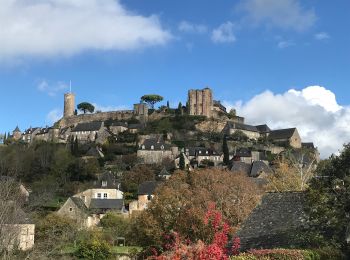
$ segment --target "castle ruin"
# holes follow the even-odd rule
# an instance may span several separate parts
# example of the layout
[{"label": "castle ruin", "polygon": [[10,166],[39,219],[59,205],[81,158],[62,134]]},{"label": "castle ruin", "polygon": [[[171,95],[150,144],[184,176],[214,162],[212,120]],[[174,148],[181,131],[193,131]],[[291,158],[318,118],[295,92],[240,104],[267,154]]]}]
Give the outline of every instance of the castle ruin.
[{"label": "castle ruin", "polygon": [[68,93],[64,94],[64,118],[71,117],[69,116],[74,116],[75,108],[75,94],[71,93]]}]

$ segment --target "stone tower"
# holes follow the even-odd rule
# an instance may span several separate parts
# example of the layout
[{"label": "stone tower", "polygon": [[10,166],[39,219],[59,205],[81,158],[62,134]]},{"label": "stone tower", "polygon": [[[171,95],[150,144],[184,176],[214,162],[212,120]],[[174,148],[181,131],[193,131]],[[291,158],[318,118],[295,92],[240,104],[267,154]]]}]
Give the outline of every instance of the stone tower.
[{"label": "stone tower", "polygon": [[137,104],[134,104],[134,115],[139,118],[139,120],[143,122],[144,123],[148,121],[148,108],[147,104],[141,103]]},{"label": "stone tower", "polygon": [[189,90],[188,95],[189,114],[192,115],[202,115],[208,117],[212,117],[213,103],[213,98],[212,91],[210,88],[206,88],[202,90]]},{"label": "stone tower", "polygon": [[20,139],[22,134],[18,126],[17,126],[13,132],[13,139],[15,140],[19,140]]},{"label": "stone tower", "polygon": [[74,115],[75,107],[75,94],[71,93],[68,93],[64,94],[64,117],[69,117]]}]

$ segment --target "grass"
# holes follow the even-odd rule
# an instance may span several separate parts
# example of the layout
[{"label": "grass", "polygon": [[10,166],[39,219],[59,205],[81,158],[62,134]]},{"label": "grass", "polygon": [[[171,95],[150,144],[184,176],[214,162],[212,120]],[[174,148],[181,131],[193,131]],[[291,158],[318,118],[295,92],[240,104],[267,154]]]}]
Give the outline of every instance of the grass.
[{"label": "grass", "polygon": [[[112,249],[112,253],[115,254],[129,254],[137,252],[137,253],[142,251],[142,249],[141,247],[133,246],[113,246]],[[61,254],[63,255],[68,254],[74,254],[78,248],[73,246],[68,246],[61,250]]]}]

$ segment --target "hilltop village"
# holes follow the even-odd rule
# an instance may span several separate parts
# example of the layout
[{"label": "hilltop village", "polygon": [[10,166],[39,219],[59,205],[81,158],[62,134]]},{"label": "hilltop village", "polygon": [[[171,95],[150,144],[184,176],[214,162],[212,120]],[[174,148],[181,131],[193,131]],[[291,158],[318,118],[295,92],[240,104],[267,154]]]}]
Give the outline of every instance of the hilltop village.
[{"label": "hilltop village", "polygon": [[[29,221],[31,214],[35,218],[52,217],[52,211],[56,217],[72,220],[79,230],[91,230],[105,226],[104,220],[112,214],[116,214],[124,219],[133,219],[149,208],[151,203],[163,187],[172,187],[177,192],[181,185],[177,186],[181,175],[178,171],[201,175],[201,170],[207,170],[230,180],[222,185],[241,185],[236,194],[250,207],[237,222],[238,226],[249,216],[245,225],[239,232],[243,248],[274,246],[286,246],[277,238],[287,229],[303,226],[303,212],[299,210],[304,196],[300,193],[268,193],[262,197],[262,205],[258,204],[259,192],[284,190],[291,191],[295,187],[302,191],[310,178],[309,171],[314,170],[319,160],[319,154],[313,143],[303,142],[296,127],[285,129],[271,129],[267,124],[251,125],[245,123],[245,118],[237,115],[235,110],[227,111],[220,101],[214,100],[213,91],[209,88],[195,90],[189,90],[186,104],[173,108],[167,105],[154,109],[155,102],[142,101],[134,105],[133,110],[103,112],[86,109],[79,114],[75,102],[75,94],[67,92],[64,96],[64,113],[62,118],[50,127],[30,127],[22,132],[18,127],[6,137],[4,143],[9,148],[8,156],[17,153],[24,158],[21,163],[0,168],[5,169],[13,167],[14,177],[4,176],[4,180],[16,183],[21,186],[21,196],[32,211],[23,212],[23,219],[13,223],[15,229],[21,231],[9,243],[8,248],[14,247],[14,241],[20,241],[19,250],[30,250],[35,248],[36,229],[42,230],[42,221]],[[280,181],[281,165],[293,166],[283,163],[283,157],[295,158],[295,164],[302,173],[285,185],[285,175]],[[133,231],[130,239],[126,233],[118,234],[113,243],[118,243],[126,237],[127,243],[141,245],[152,243],[154,238],[147,235],[147,239],[140,242],[141,231]],[[277,231],[272,240],[263,239],[269,232],[268,223],[273,223]],[[131,226],[136,229],[145,224],[144,220],[135,221]],[[290,208],[293,203],[297,211],[292,214],[278,215],[295,210]],[[291,218],[296,222],[294,226],[285,226]],[[216,188],[205,188],[206,192],[217,192]],[[188,184],[192,186],[192,180],[180,179]],[[27,149],[28,156],[23,156],[22,149]],[[260,219],[265,226],[256,222],[256,216]],[[186,194],[187,188],[180,194]],[[278,216],[285,218],[282,222]],[[175,212],[169,217],[175,217]]]},{"label": "hilltop village", "polygon": [[[266,124],[256,125],[245,124],[245,118],[236,115],[235,110],[227,111],[220,101],[213,100],[213,92],[209,87],[201,90],[189,90],[186,106],[181,105],[175,109],[168,106],[162,106],[158,109],[150,109],[146,103],[142,102],[134,105],[134,110],[128,110],[77,114],[75,103],[75,95],[71,93],[64,94],[64,117],[50,127],[31,127],[22,131],[17,127],[9,138],[26,143],[31,143],[37,141],[55,142],[65,144],[76,142],[80,144],[93,144],[90,148],[95,147],[94,151],[88,150],[89,154],[94,152],[98,156],[104,156],[102,146],[109,142],[119,143],[121,148],[129,153],[136,150],[138,160],[146,164],[161,164],[163,160],[169,159],[175,162],[182,152],[189,167],[199,167],[204,159],[206,163],[212,163],[217,166],[223,163],[222,139],[224,135],[230,143],[230,158],[247,163],[251,163],[255,161],[268,161],[268,157],[279,154],[289,147],[297,149],[304,148],[316,149],[312,143],[303,143],[296,128],[280,129],[271,129]],[[175,123],[174,118],[181,119]]]}]

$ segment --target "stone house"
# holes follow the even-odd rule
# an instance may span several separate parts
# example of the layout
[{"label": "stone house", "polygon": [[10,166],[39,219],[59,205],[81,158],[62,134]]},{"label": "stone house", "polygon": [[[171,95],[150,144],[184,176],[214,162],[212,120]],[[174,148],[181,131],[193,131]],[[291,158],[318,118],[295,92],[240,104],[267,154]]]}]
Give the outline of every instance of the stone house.
[{"label": "stone house", "polygon": [[128,127],[128,131],[131,133],[135,134],[139,132],[139,131],[143,129],[143,125],[141,124],[129,124]]},{"label": "stone house", "polygon": [[89,228],[97,225],[107,212],[112,211],[122,214],[126,213],[124,205],[123,193],[120,189],[120,184],[116,182],[116,181],[112,173],[105,173],[98,179],[93,188],[84,191],[69,198],[56,214],[73,218],[81,228]]},{"label": "stone house", "polygon": [[22,135],[22,133],[19,128],[18,126],[13,130],[12,134],[12,138],[17,141],[18,140],[20,140]]},{"label": "stone house", "polygon": [[93,142],[100,137],[99,136],[99,135],[103,135],[106,131],[106,129],[103,121],[93,121],[95,122],[81,123],[77,124],[71,131],[71,135],[74,139],[78,138],[76,139],[81,143]]},{"label": "stone house", "polygon": [[12,250],[17,249],[24,251],[32,249],[34,247],[35,239],[35,226],[27,215],[24,211],[13,204],[13,207],[11,202],[7,202],[6,207],[8,207],[7,214],[8,214],[8,218],[0,224],[0,251],[4,249],[8,250]]},{"label": "stone house", "polygon": [[25,143],[30,143],[34,141],[37,133],[39,132],[41,128],[37,127],[34,128],[30,127],[29,129],[25,130],[23,134],[22,135],[22,141],[27,142]]},{"label": "stone house", "polygon": [[129,212],[130,216],[133,212],[141,211],[147,209],[148,203],[153,199],[155,192],[156,189],[160,186],[162,182],[158,181],[147,181],[142,183],[141,183],[138,188],[138,199],[139,200],[130,202],[129,207]]},{"label": "stone house", "polygon": [[163,167],[163,168],[157,175],[158,178],[164,180],[168,180],[171,176],[171,175],[166,168],[167,167]]},{"label": "stone house", "polygon": [[35,135],[35,136],[34,140],[37,141],[54,142],[58,141],[60,131],[58,128],[52,127],[46,127],[44,128],[40,128]]},{"label": "stone house", "polygon": [[239,123],[231,121],[228,121],[226,125],[223,130],[223,133],[227,135],[233,135],[236,131],[240,131],[244,133],[249,139],[253,139],[256,140],[260,137],[260,133],[259,129],[255,126]]},{"label": "stone house", "polygon": [[158,137],[159,138],[153,138],[145,139],[140,145],[139,143],[139,148],[137,152],[137,158],[141,160],[143,163],[148,164],[160,164],[162,163],[164,159],[175,160],[175,159],[179,153],[177,147],[173,146],[170,145],[164,142],[162,138]]},{"label": "stone house", "polygon": [[191,161],[191,164],[195,163],[197,167],[198,166],[204,161],[202,160],[207,160],[211,162],[216,166],[222,163],[223,161],[223,154],[219,153],[214,149],[210,148],[198,147],[188,147],[190,148],[185,148],[185,154],[187,158]]},{"label": "stone house", "polygon": [[268,135],[268,138],[275,143],[283,145],[289,145],[294,148],[301,148],[302,146],[301,142],[301,138],[297,129],[295,128],[290,128],[288,129],[282,129],[270,131]]},{"label": "stone house", "polygon": [[255,161],[251,163],[247,163],[239,161],[233,161],[230,167],[230,171],[234,172],[235,173],[243,173],[247,175],[248,177],[257,178],[263,178],[267,176],[268,175],[273,173],[272,169],[264,162],[262,161]]},{"label": "stone house", "polygon": [[126,122],[113,122],[108,126],[110,127],[108,127],[110,131],[114,134],[118,134],[124,132],[128,130],[128,123]]}]

